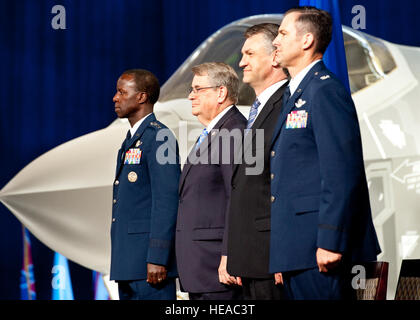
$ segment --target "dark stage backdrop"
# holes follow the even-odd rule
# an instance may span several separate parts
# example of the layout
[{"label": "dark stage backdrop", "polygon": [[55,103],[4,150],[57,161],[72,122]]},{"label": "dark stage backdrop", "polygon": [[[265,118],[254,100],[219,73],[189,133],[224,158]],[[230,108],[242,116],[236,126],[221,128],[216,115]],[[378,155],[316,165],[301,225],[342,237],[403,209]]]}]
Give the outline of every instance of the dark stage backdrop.
[{"label": "dark stage backdrop", "polygon": [[[40,155],[61,143],[109,125],[115,118],[112,101],[116,80],[123,70],[131,68],[142,68],[151,70],[157,75],[162,84],[201,42],[218,29],[235,20],[251,15],[267,13],[282,13],[289,7],[297,5],[299,1],[263,0],[161,0],[148,1],[140,0],[0,0],[0,189],[26,165]],[[363,5],[366,9],[366,32],[389,41],[409,45],[420,46],[418,32],[420,25],[415,13],[419,12],[420,2],[413,0],[397,1],[393,0],[357,1],[340,1],[343,24],[351,26],[353,15],[351,11],[354,5]],[[19,279],[22,260],[21,223],[1,204],[0,209],[0,299],[20,299]],[[53,261],[53,252],[31,236],[36,286],[38,299],[51,299],[51,269]],[[76,299],[92,299],[92,290],[91,271],[70,262],[74,294]],[[50,23],[55,15],[50,12],[54,5],[63,5],[66,10],[66,30],[54,30]]]}]

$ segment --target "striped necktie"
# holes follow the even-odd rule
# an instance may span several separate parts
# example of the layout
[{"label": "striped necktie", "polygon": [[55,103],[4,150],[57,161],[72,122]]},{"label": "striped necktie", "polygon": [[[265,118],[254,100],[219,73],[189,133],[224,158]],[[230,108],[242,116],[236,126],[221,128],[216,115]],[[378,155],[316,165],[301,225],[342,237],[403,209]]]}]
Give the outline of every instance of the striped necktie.
[{"label": "striped necktie", "polygon": [[204,139],[207,137],[208,133],[207,129],[205,127],[200,135],[195,147],[195,150],[197,150]]},{"label": "striped necktie", "polygon": [[260,105],[261,104],[259,100],[257,99],[256,99],[252,106],[250,110],[249,118],[248,120],[246,129],[250,129],[252,126],[257,116],[258,112],[258,108]]}]

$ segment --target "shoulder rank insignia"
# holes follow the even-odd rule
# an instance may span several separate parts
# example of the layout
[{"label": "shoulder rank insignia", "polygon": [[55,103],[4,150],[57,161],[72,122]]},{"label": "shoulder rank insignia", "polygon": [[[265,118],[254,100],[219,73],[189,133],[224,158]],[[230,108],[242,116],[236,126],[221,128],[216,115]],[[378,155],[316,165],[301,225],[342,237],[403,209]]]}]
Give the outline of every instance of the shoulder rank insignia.
[{"label": "shoulder rank insignia", "polygon": [[296,107],[299,108],[303,106],[303,105],[307,102],[301,99],[299,99],[295,104]]},{"label": "shoulder rank insignia", "polygon": [[152,122],[149,124],[159,129],[161,129],[161,126],[156,122]]},{"label": "shoulder rank insignia", "polygon": [[321,80],[325,80],[331,77],[328,75],[323,75],[325,76],[321,76],[320,78]]}]

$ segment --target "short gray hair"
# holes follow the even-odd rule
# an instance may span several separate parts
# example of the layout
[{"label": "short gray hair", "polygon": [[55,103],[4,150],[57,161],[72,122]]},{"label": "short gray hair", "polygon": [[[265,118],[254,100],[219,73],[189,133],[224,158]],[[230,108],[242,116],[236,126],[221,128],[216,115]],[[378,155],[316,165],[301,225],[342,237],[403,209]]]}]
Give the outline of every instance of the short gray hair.
[{"label": "short gray hair", "polygon": [[199,76],[203,76],[207,75],[211,86],[223,86],[227,88],[228,92],[228,97],[235,105],[238,101],[239,91],[239,79],[237,74],[234,69],[230,66],[224,63],[220,62],[207,62],[193,67],[192,70],[193,74]]}]

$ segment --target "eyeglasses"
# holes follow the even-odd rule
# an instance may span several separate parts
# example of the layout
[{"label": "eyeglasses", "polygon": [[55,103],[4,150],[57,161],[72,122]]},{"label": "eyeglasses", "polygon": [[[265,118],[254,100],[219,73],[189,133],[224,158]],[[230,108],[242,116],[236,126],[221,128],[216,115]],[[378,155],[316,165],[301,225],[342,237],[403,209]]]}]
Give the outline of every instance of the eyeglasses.
[{"label": "eyeglasses", "polygon": [[189,90],[189,94],[191,94],[193,92],[195,94],[196,94],[201,90],[212,88],[217,88],[220,86],[211,86],[207,87],[199,87],[195,88],[191,87]]}]

